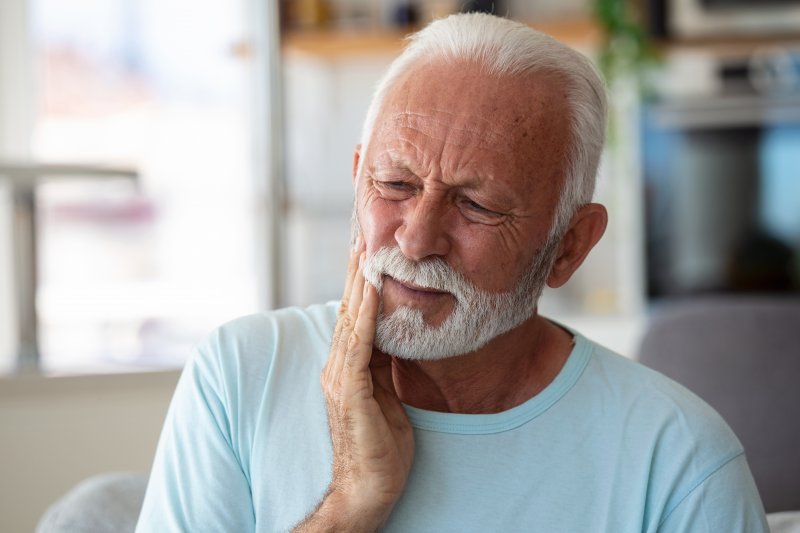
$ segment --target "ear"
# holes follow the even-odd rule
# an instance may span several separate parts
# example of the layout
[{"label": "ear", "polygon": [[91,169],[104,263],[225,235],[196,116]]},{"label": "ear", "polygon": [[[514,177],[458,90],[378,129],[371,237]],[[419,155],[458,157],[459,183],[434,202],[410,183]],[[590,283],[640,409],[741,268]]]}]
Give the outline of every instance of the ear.
[{"label": "ear", "polygon": [[548,287],[557,288],[565,284],[583,262],[592,248],[596,245],[606,230],[608,219],[607,211],[601,204],[591,203],[580,208],[573,217],[568,230],[562,239],[559,248],[558,254],[547,280]]},{"label": "ear", "polygon": [[352,177],[354,184],[356,179],[359,165],[361,148],[361,144],[357,144],[354,151],[353,162],[352,173]]}]

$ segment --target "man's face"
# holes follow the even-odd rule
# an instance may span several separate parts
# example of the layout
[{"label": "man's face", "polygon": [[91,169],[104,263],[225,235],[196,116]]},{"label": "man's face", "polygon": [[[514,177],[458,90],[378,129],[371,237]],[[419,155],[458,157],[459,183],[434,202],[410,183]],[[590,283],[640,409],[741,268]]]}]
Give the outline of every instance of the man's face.
[{"label": "man's face", "polygon": [[[485,295],[510,295],[519,290],[521,278],[534,266],[549,234],[564,173],[568,133],[567,107],[561,86],[550,77],[503,78],[484,76],[474,65],[418,66],[402,76],[388,93],[380,111],[356,181],[356,210],[369,258],[382,248],[397,248],[404,259],[413,263],[442,263],[456,273],[459,278]],[[382,278],[382,317],[414,315],[407,323],[437,329],[453,317],[458,297],[452,290],[431,290],[387,275]],[[487,306],[502,305],[503,299],[493,302],[483,299]]]}]

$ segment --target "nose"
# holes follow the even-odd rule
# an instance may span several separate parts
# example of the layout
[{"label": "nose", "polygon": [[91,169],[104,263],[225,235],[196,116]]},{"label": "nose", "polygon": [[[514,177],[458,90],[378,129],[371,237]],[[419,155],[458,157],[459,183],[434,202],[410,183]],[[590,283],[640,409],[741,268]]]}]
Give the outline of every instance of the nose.
[{"label": "nose", "polygon": [[404,214],[402,222],[395,232],[395,239],[402,253],[408,258],[414,261],[419,261],[431,256],[444,256],[449,252],[450,244],[445,229],[444,206],[438,206],[435,202],[425,201],[418,201],[414,206],[410,206]]}]

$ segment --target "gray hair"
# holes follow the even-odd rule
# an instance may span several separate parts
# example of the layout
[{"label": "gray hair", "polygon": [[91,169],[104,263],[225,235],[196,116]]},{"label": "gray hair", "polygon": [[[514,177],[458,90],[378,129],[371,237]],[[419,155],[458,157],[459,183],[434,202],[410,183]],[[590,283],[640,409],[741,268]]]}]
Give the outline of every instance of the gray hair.
[{"label": "gray hair", "polygon": [[488,75],[515,76],[544,72],[554,74],[564,80],[570,112],[570,145],[567,151],[569,164],[550,233],[550,238],[560,238],[566,230],[571,219],[577,209],[591,201],[595,187],[596,176],[605,138],[607,104],[604,84],[597,70],[586,57],[545,34],[518,22],[486,14],[470,13],[450,16],[436,21],[408,38],[408,44],[400,56],[395,59],[378,84],[368,109],[362,133],[362,150],[366,150],[372,134],[377,115],[388,91],[397,79],[421,60],[432,62],[437,60],[476,62]]}]

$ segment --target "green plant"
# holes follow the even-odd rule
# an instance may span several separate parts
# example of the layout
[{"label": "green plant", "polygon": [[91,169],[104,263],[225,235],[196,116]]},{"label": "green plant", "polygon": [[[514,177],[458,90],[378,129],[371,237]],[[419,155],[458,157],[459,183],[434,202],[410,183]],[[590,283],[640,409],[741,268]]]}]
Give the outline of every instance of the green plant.
[{"label": "green plant", "polygon": [[594,12],[605,33],[604,43],[598,59],[600,67],[610,84],[618,75],[638,75],[643,67],[655,57],[654,49],[647,33],[640,23],[631,3],[625,0],[594,0]]}]

